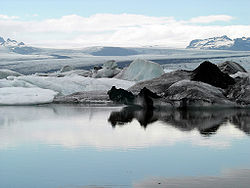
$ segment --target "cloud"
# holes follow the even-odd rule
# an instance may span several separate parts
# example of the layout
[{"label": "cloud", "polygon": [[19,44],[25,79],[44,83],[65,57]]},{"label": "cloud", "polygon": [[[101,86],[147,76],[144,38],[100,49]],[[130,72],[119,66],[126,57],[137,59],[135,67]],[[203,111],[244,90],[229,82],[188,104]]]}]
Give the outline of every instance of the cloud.
[{"label": "cloud", "polygon": [[188,21],[191,23],[210,23],[220,21],[224,22],[228,22],[232,20],[233,19],[235,19],[231,16],[227,15],[212,15],[208,16],[201,16],[193,18]]},{"label": "cloud", "polygon": [[[88,17],[84,17],[72,14],[74,15],[68,15],[55,19],[49,19],[38,21],[24,21],[12,19],[0,19],[0,36],[6,37],[11,37],[29,44],[44,47],[59,47],[63,48],[91,46],[97,45],[118,46],[133,46],[156,45],[171,47],[186,47],[191,40],[198,38],[204,38],[225,35],[227,35],[232,38],[246,36],[250,36],[250,25],[211,25],[211,23],[218,21],[228,22],[234,18],[228,15],[216,15],[196,17],[187,21],[183,20],[177,20],[172,17],[157,17],[133,14],[96,14]],[[198,24],[203,23],[202,26]]]},{"label": "cloud", "polygon": [[0,14],[0,19],[10,20],[14,19],[18,19],[20,17],[16,16],[12,16],[4,15]]}]

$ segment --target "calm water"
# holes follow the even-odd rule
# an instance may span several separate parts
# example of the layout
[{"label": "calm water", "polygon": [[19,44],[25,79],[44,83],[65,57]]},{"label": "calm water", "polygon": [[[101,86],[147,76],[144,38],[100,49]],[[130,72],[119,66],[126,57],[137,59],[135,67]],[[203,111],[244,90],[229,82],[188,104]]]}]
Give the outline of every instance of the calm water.
[{"label": "calm water", "polygon": [[51,105],[44,106],[21,107],[0,107],[0,188],[58,188],[112,187],[250,187],[250,110],[206,110],[176,111],[170,110],[142,111],[138,109],[117,107],[98,107]]}]

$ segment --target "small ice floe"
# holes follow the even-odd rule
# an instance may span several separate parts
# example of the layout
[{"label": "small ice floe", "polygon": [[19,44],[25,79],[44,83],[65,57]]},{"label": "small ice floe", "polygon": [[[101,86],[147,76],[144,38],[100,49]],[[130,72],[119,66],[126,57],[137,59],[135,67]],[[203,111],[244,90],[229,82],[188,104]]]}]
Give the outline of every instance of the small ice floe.
[{"label": "small ice floe", "polygon": [[0,105],[29,105],[40,104],[51,103],[56,95],[57,95],[57,92],[48,89],[34,88],[14,87],[3,87],[5,88],[0,88]]}]

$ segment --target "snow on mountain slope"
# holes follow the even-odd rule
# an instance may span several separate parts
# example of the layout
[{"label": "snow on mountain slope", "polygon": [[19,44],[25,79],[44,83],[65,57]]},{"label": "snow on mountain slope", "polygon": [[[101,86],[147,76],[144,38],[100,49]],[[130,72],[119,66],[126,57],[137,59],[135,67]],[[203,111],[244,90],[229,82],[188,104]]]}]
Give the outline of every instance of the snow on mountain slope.
[{"label": "snow on mountain slope", "polygon": [[18,47],[25,46],[27,46],[22,42],[18,42],[15,40],[13,40],[9,38],[6,40],[2,37],[0,37],[0,45],[6,47],[15,47],[20,46]]},{"label": "snow on mountain slope", "polygon": [[29,46],[25,45],[23,42],[19,42],[15,40],[13,40],[9,38],[6,40],[5,41],[3,37],[0,37],[0,46],[7,48],[10,52],[12,52],[20,54],[31,54],[40,50],[37,48],[36,48]]},{"label": "snow on mountain slope", "polygon": [[234,44],[234,40],[231,39],[225,35],[220,37],[216,37],[205,39],[200,39],[192,40],[187,48],[204,49],[219,49],[223,50],[230,49]]},{"label": "snow on mountain slope", "polygon": [[250,38],[243,37],[241,38],[236,38],[234,41],[234,45],[232,46],[232,50],[233,50],[249,51],[250,49]]},{"label": "snow on mountain slope", "polygon": [[250,38],[243,37],[241,38],[231,39],[225,35],[224,36],[218,37],[209,38],[205,39],[198,39],[192,40],[188,46],[185,48],[192,49],[205,49],[224,50],[243,51],[250,51]]},{"label": "snow on mountain slope", "polygon": [[18,43],[16,40],[12,40],[9,38],[5,41],[4,41],[2,45],[8,47],[24,46],[26,45],[22,42]]}]

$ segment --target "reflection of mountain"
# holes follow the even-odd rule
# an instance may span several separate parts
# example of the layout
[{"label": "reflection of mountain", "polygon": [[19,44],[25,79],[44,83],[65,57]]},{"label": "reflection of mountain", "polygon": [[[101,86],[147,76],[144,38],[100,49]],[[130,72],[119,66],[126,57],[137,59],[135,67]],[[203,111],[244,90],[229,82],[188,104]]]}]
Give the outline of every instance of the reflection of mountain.
[{"label": "reflection of mountain", "polygon": [[240,110],[234,109],[204,109],[182,110],[165,109],[163,110],[146,110],[138,108],[130,107],[126,107],[119,111],[115,111],[111,113],[108,120],[114,128],[117,125],[123,125],[130,122],[135,118],[142,126],[146,128],[148,124],[158,121],[164,122],[173,126],[183,131],[190,131],[196,129],[200,132],[200,134],[208,136],[215,133],[223,123],[229,122],[233,124],[238,128],[243,131],[247,134],[250,134],[250,110],[245,109]]}]

